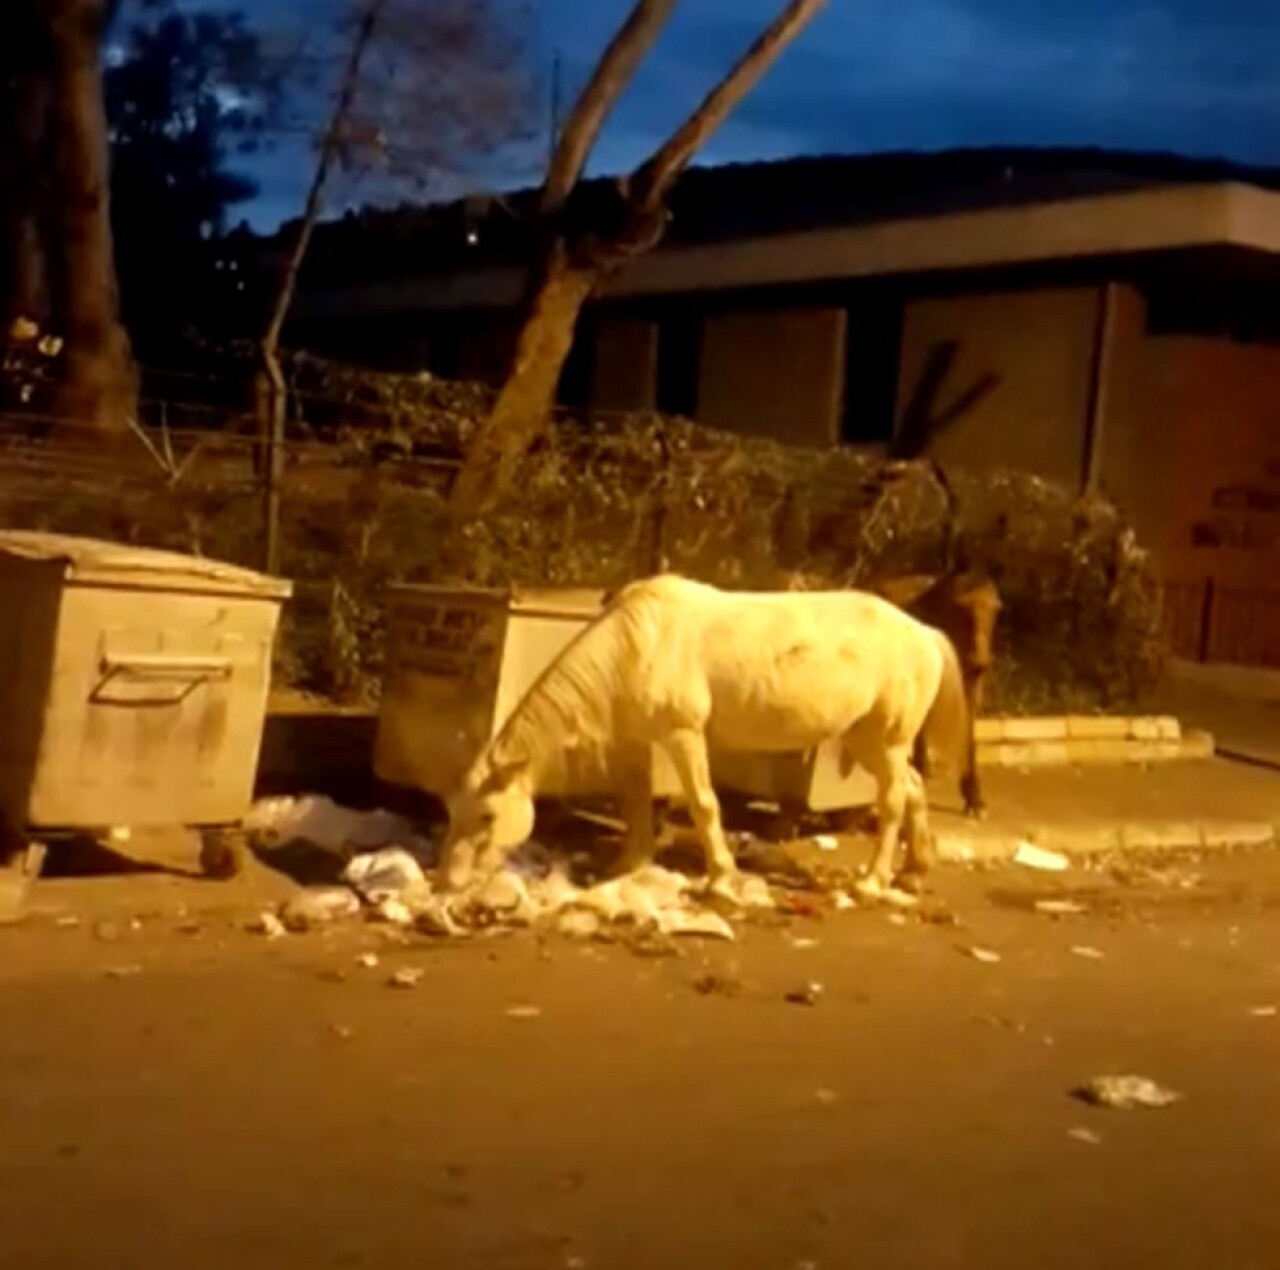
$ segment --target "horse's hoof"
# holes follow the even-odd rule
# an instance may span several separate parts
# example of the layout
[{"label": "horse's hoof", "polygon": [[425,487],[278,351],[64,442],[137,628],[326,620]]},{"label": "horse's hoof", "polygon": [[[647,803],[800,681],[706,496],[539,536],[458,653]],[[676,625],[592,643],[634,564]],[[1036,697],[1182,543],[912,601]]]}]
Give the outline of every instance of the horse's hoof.
[{"label": "horse's hoof", "polygon": [[873,875],[867,875],[855,881],[852,889],[858,898],[868,902],[877,902],[885,895],[886,886],[879,878]]}]

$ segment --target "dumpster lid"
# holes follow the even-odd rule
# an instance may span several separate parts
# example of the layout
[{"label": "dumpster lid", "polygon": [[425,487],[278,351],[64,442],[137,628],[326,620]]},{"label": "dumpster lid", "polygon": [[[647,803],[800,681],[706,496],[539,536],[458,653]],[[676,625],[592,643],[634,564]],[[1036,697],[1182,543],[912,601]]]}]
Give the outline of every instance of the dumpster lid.
[{"label": "dumpster lid", "polygon": [[594,618],[600,612],[605,591],[601,589],[577,588],[482,588],[428,584],[397,583],[389,585],[388,592],[393,596],[418,597],[444,603],[502,605],[514,614]]},{"label": "dumpster lid", "polygon": [[221,593],[244,593],[285,599],[293,592],[291,582],[216,560],[180,553],[76,536],[36,531],[0,529],[0,555],[28,561],[63,562],[68,581],[181,589],[211,590]]}]

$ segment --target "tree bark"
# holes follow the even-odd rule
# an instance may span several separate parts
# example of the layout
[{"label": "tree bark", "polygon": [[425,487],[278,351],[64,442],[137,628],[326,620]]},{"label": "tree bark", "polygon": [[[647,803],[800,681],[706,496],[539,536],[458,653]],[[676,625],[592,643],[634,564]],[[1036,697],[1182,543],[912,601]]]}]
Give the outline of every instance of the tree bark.
[{"label": "tree bark", "polygon": [[511,368],[492,410],[477,430],[450,495],[450,513],[456,524],[481,514],[510,487],[523,456],[545,428],[553,410],[561,372],[571,350],[580,312],[601,280],[629,260],[658,244],[665,226],[667,193],[693,156],[827,0],[792,0],[690,117],[631,177],[619,184],[624,213],[610,232],[567,239],[563,213],[606,116],[656,39],[675,6],[671,0],[640,0],[608,49],[570,115],[545,181],[540,205],[548,227],[548,244],[535,267]]},{"label": "tree bark", "polygon": [[628,18],[605,50],[586,86],[576,101],[557,142],[542,189],[541,206],[545,216],[558,214],[576,187],[591,151],[611,110],[652,48],[680,0],[638,0]]},{"label": "tree bark", "polygon": [[9,0],[9,7],[0,7],[0,172],[7,174],[0,186],[0,235],[3,245],[0,315],[6,328],[17,318],[45,326],[50,316],[49,297],[40,239],[40,211],[47,201],[44,191],[49,165],[41,143],[48,130],[47,40],[42,42],[32,0]]},{"label": "tree bark", "polygon": [[642,207],[650,208],[665,200],[675,180],[710,137],[754,88],[785,49],[804,29],[824,6],[828,0],[791,0],[778,17],[757,39],[723,80],[711,91],[698,108],[630,178],[629,185],[633,199]]},{"label": "tree bark", "polygon": [[119,320],[119,302],[110,224],[108,145],[98,50],[106,12],[102,0],[46,0],[50,38],[50,127],[54,142],[53,193],[50,222],[60,249],[53,275],[54,308],[65,340],[64,366],[57,411],[61,418],[107,432],[124,432],[136,413],[137,381],[128,338]]},{"label": "tree bark", "polygon": [[560,375],[570,352],[580,311],[596,286],[600,274],[594,269],[573,264],[562,241],[550,248],[528,300],[511,367],[495,403],[468,450],[466,461],[451,491],[451,511],[464,517],[481,511],[494,493],[508,488],[527,449],[536,440],[555,401]]}]

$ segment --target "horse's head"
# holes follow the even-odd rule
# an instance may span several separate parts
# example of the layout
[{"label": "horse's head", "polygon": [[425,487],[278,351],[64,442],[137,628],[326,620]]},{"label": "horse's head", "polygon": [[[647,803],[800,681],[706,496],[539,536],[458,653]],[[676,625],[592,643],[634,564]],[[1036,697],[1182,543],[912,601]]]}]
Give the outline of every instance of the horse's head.
[{"label": "horse's head", "polygon": [[993,659],[994,632],[1002,606],[998,589],[993,581],[983,576],[960,578],[952,592],[953,601],[959,610],[960,629],[952,638],[958,640],[958,647],[969,673],[977,673],[989,669]]},{"label": "horse's head", "polygon": [[535,808],[527,761],[503,764],[487,762],[474,769],[464,781],[459,791],[448,800],[449,830],[440,861],[440,876],[446,888],[456,890],[465,886],[478,868],[485,873],[496,872],[510,852],[528,840],[534,828]]}]

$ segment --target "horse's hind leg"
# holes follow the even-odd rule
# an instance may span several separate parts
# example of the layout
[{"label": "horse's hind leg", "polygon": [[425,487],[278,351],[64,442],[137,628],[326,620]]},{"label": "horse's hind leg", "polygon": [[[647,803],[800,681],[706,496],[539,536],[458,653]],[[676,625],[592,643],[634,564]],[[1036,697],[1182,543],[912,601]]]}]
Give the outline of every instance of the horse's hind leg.
[{"label": "horse's hind leg", "polygon": [[893,879],[895,858],[913,785],[923,797],[923,787],[919,777],[911,768],[911,743],[898,743],[885,746],[868,747],[866,761],[878,786],[877,808],[879,833],[877,848],[870,867],[860,887],[864,891],[880,892],[888,887]]},{"label": "horse's hind leg", "polygon": [[653,861],[656,847],[653,807],[651,753],[648,745],[625,748],[618,757],[619,799],[627,831],[622,850],[614,871],[620,874],[629,873]]},{"label": "horse's hind leg", "polygon": [[704,849],[708,874],[712,884],[736,873],[736,863],[724,837],[719,804],[711,781],[706,742],[702,734],[689,728],[673,732],[662,744],[677,771],[693,822]]},{"label": "horse's hind leg", "polygon": [[906,821],[906,871],[923,876],[936,861],[935,844],[929,827],[928,818],[927,796],[923,780],[918,772],[909,767],[907,773],[908,784],[905,813]]},{"label": "horse's hind leg", "polygon": [[971,680],[968,693],[969,733],[967,741],[965,767],[961,777],[960,788],[966,816],[980,820],[985,816],[986,806],[978,771],[977,756],[976,725],[982,702],[985,672],[980,672]]}]

